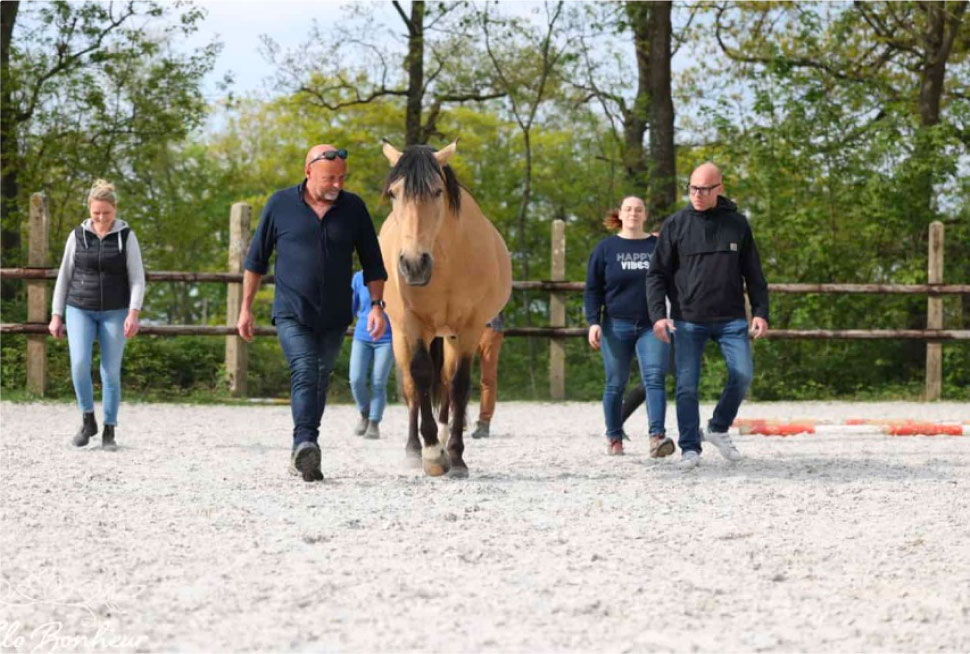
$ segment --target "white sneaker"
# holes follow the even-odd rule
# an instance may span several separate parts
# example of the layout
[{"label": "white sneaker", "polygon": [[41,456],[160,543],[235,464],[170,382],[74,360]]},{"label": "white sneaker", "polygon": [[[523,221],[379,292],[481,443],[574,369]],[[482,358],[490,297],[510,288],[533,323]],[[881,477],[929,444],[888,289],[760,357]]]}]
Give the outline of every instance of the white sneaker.
[{"label": "white sneaker", "polygon": [[705,441],[710,443],[716,447],[724,458],[730,461],[735,462],[741,460],[742,456],[733,443],[730,435],[726,432],[717,432],[709,430],[705,430]]},{"label": "white sneaker", "polygon": [[682,457],[678,465],[681,469],[692,469],[698,466],[700,462],[700,454],[693,450],[688,450],[682,452]]}]

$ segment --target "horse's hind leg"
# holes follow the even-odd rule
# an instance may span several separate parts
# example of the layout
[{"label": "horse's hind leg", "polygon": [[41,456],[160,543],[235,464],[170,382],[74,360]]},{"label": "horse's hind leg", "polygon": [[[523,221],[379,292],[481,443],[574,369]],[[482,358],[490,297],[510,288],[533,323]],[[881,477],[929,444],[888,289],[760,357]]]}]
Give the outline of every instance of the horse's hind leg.
[{"label": "horse's hind leg", "polygon": [[[413,382],[415,394],[414,409],[420,409],[420,431],[424,441],[424,446],[421,451],[422,462],[425,473],[431,476],[439,476],[448,472],[450,465],[448,455],[438,438],[438,433],[431,401],[431,392],[435,374],[433,362],[428,349],[423,341],[419,341],[414,348],[409,368]],[[417,421],[412,417],[412,424]]]}]

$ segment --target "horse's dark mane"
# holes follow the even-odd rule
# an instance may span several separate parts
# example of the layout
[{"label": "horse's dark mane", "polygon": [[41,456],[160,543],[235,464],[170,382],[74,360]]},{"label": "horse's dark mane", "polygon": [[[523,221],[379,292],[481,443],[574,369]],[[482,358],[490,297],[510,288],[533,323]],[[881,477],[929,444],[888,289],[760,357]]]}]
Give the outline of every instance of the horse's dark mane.
[{"label": "horse's dark mane", "polygon": [[432,147],[424,145],[407,146],[402,155],[389,173],[382,193],[383,197],[387,197],[390,186],[399,179],[404,178],[404,195],[409,198],[424,199],[431,197],[435,180],[442,179],[449,207],[457,215],[460,209],[461,193],[462,186],[451,167],[447,165],[441,168],[434,157],[435,151]]}]

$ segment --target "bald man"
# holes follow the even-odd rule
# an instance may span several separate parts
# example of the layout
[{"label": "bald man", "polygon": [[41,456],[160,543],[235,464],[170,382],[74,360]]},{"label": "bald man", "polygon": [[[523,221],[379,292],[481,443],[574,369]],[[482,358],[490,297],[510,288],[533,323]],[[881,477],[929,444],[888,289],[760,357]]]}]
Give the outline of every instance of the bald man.
[{"label": "bald man", "polygon": [[265,205],[244,266],[243,300],[237,324],[239,335],[249,342],[253,336],[252,304],[262,276],[267,274],[271,255],[276,251],[274,296],[272,318],[291,373],[291,408],[294,425],[290,472],[308,482],[323,480],[318,436],[332,371],[347,329],[353,318],[352,299],[353,252],[357,253],[371,300],[366,329],[376,341],[386,330],[383,298],[384,282],[387,278],[373,222],[362,198],[343,189],[346,178],[348,151],[328,144],[312,146],[305,159],[303,182],[274,193]]},{"label": "bald man", "polygon": [[[699,466],[703,440],[715,446],[724,458],[734,462],[742,458],[728,434],[753,377],[753,366],[744,296],[746,288],[753,316],[749,332],[756,340],[768,331],[769,304],[768,291],[756,245],[746,217],[738,212],[735,204],[724,196],[723,178],[719,169],[709,161],[693,171],[688,187],[690,204],[665,220],[647,275],[648,308],[655,335],[664,342],[674,338],[677,386],[676,399],[681,466],[688,469]],[[700,427],[698,389],[704,346],[709,338],[719,345],[728,369],[727,382],[706,429]],[[670,298],[671,316],[667,315],[666,296]]]}]

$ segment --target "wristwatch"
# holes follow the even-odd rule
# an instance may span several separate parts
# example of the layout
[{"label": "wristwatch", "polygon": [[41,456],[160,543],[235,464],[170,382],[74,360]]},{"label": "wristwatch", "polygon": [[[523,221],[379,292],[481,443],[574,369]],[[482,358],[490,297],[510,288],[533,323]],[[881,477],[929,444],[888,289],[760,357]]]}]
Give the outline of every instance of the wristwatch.
[{"label": "wristwatch", "polygon": [[383,299],[379,299],[381,300],[375,300],[371,301],[371,307],[378,306],[379,306],[381,310],[383,310],[387,307]]}]

